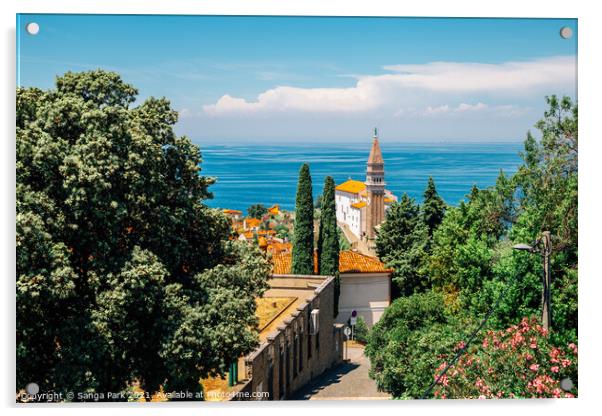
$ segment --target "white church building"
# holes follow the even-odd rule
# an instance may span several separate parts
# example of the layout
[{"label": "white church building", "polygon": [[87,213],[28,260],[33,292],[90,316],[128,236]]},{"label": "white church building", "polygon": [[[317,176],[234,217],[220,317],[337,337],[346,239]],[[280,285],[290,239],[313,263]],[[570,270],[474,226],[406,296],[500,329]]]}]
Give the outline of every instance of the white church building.
[{"label": "white church building", "polygon": [[375,227],[384,221],[386,211],[392,203],[397,201],[397,197],[384,187],[384,162],[380,148],[377,132],[374,128],[373,142],[367,164],[366,182],[350,179],[335,188],[335,197],[337,221],[348,226],[349,230],[360,239],[372,239],[375,234]]}]

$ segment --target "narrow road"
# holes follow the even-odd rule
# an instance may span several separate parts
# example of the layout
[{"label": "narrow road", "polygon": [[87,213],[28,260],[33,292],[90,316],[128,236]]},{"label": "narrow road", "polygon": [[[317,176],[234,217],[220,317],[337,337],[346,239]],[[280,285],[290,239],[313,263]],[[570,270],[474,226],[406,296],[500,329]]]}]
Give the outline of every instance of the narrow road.
[{"label": "narrow road", "polygon": [[350,360],[341,364],[334,368],[326,372],[292,397],[293,400],[386,400],[392,398],[389,394],[377,391],[376,384],[368,375],[370,364],[369,360],[364,354],[364,349],[360,347],[350,347],[348,351]]}]

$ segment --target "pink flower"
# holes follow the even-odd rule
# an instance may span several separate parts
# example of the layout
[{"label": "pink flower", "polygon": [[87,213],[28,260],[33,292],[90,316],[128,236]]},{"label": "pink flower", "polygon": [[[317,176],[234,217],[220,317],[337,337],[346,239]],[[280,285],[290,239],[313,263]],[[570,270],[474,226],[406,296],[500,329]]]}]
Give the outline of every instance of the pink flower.
[{"label": "pink flower", "polygon": [[531,370],[535,372],[539,369],[539,365],[537,364],[531,364],[529,368]]},{"label": "pink flower", "polygon": [[564,368],[571,364],[571,361],[568,359],[562,359],[561,362],[562,367]]},{"label": "pink flower", "polygon": [[557,373],[559,372],[559,367],[557,366],[552,366],[550,369],[552,372]]},{"label": "pink flower", "polygon": [[480,399],[486,399],[486,396],[485,395],[481,395],[477,398]]}]

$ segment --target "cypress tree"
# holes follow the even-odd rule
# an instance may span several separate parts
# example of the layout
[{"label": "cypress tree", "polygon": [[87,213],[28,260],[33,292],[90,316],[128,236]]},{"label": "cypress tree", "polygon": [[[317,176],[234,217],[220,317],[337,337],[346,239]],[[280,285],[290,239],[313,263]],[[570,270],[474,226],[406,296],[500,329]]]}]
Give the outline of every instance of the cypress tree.
[{"label": "cypress tree", "polygon": [[339,238],[336,219],[335,191],[335,184],[332,177],[326,176],[325,181],[321,209],[321,217],[318,242],[319,274],[326,275],[333,275],[338,271],[339,255],[340,248],[339,245]]},{"label": "cypress tree", "polygon": [[313,264],[314,239],[313,222],[314,207],[313,203],[312,186],[309,165],[304,163],[300,169],[296,197],[296,204],[292,256],[292,274],[313,274],[314,269]]},{"label": "cypress tree", "polygon": [[324,189],[321,202],[321,216],[318,243],[318,272],[322,275],[335,275],[334,316],[338,316],[338,304],[340,292],[339,261],[339,254],[340,250],[339,241],[339,235],[336,218],[335,187],[335,183],[332,177],[328,176],[325,178]]},{"label": "cypress tree", "polygon": [[432,236],[433,232],[442,222],[446,208],[446,204],[437,192],[433,178],[429,177],[428,183],[424,193],[424,201],[422,209],[424,222],[428,228],[429,236]]}]

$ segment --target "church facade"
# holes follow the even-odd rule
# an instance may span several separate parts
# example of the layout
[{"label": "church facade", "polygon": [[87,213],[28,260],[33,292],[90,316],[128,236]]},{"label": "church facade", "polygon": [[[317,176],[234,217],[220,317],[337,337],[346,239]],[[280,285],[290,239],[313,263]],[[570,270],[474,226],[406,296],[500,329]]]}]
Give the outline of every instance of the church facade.
[{"label": "church facade", "polygon": [[372,145],[367,163],[366,178],[364,182],[351,179],[337,186],[335,190],[337,221],[348,227],[350,231],[360,239],[369,240],[374,239],[376,227],[384,221],[386,211],[392,202],[397,201],[397,197],[385,188],[384,171],[384,161],[380,147],[377,130],[375,127]]}]

